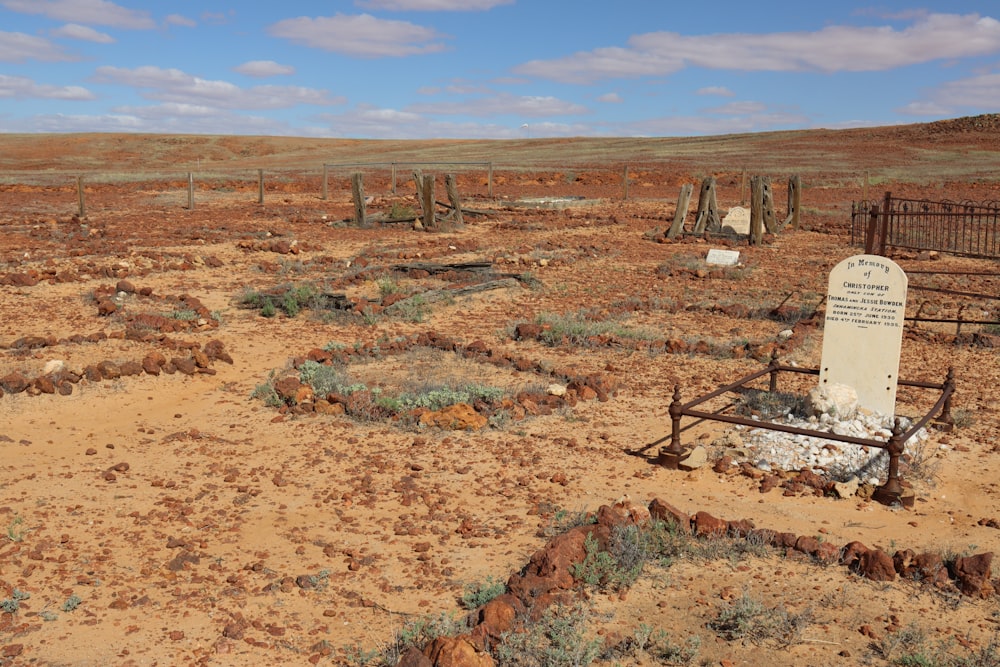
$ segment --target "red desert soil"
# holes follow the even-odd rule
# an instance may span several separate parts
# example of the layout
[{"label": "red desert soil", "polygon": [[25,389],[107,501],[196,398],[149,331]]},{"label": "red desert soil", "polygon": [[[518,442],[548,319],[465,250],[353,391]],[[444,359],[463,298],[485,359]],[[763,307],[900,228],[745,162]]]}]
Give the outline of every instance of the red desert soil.
[{"label": "red desert soil", "polygon": [[[659,441],[669,433],[668,405],[675,385],[690,399],[759,369],[776,347],[785,361],[815,368],[822,347],[822,314],[779,338],[788,323],[757,315],[779,305],[806,310],[820,304],[830,268],[861,249],[849,245],[850,202],[883,194],[980,202],[1000,199],[998,119],[991,116],[914,126],[686,139],[597,139],[503,142],[369,142],[280,138],[105,135],[0,136],[0,665],[362,664],[359,652],[383,649],[407,620],[460,612],[465,587],[517,573],[545,543],[559,514],[624,502],[643,508],[656,498],[692,515],[700,512],[842,547],[855,540],[888,553],[995,554],[1000,547],[999,337],[980,327],[908,326],[902,346],[901,377],[938,383],[954,367],[958,429],[932,432],[921,467],[908,476],[917,500],[911,509],[821,495],[799,487],[761,492],[759,480],[719,466],[678,473],[653,464]],[[956,657],[988,652],[1000,619],[989,560],[974,596],[901,577],[877,583],[843,566],[776,549],[764,557],[679,560],[668,568],[653,566],[630,590],[612,593],[577,588],[593,607],[591,633],[612,647],[644,625],[665,631],[677,645],[696,635],[702,643],[693,664],[754,665],[886,664],[943,643]],[[483,429],[455,430],[384,417],[304,393],[280,410],[253,395],[324,352],[346,361],[350,376],[387,391],[459,379],[518,393],[578,379],[576,401],[508,402]],[[458,174],[465,205],[483,212],[443,231],[419,232],[406,223],[355,227],[346,166],[331,175],[329,199],[320,198],[321,163],[494,162],[494,198],[487,197],[485,168]],[[740,203],[743,172],[772,177],[778,216],[783,218],[785,179],[799,173],[804,181],[801,225],[767,238],[764,245],[692,239],[663,244],[681,184],[715,175],[722,212]],[[796,614],[809,610],[812,620],[789,647],[724,639],[707,625],[742,595]],[[647,335],[634,339],[605,335],[553,345],[513,333],[517,324],[579,315]],[[298,314],[267,317],[238,303],[250,291],[281,291],[292,284],[343,296],[351,310],[322,310],[313,300]],[[996,300],[910,290],[908,312],[985,319],[999,320]],[[427,266],[470,262],[491,264],[496,288],[392,309],[389,297],[471,284],[482,278],[467,270],[430,274]],[[388,213],[393,203],[419,210],[406,166],[393,197],[386,168],[365,168],[370,214]],[[997,261],[903,253],[893,256],[905,270],[998,272]],[[919,276],[910,282],[987,295],[1000,293],[1000,279],[986,276]],[[739,249],[744,268],[709,271],[703,260],[712,247]],[[726,430],[721,424],[685,422],[684,442],[708,446]],[[919,417],[933,400],[925,392],[899,391],[897,413]],[[586,197],[559,211],[515,206],[518,197]],[[659,664],[640,651],[596,664]],[[187,210],[187,171],[198,179],[195,208]],[[83,175],[87,211],[79,218],[76,176]],[[257,203],[257,168],[267,171],[265,202]],[[446,166],[424,166],[438,176],[441,201]],[[631,180],[626,202],[620,178],[627,163]],[[918,648],[901,640],[920,631],[926,639]]]}]

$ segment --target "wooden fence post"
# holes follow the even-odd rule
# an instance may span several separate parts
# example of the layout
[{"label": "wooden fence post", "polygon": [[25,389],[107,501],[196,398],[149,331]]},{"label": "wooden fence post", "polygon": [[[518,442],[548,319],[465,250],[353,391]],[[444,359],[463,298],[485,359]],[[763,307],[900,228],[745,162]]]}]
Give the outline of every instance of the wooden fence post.
[{"label": "wooden fence post", "polygon": [[673,223],[667,233],[667,239],[673,239],[682,233],[690,199],[693,189],[693,185],[689,183],[682,185],[679,195]]},{"label": "wooden fence post", "polygon": [[264,202],[264,180],[263,169],[258,169],[258,204],[262,205]]},{"label": "wooden fence post", "polygon": [[194,196],[193,173],[188,171],[188,202],[187,207],[190,211],[194,209]]},{"label": "wooden fence post", "polygon": [[774,211],[773,192],[771,185],[771,181],[769,177],[761,177],[762,187],[762,211],[764,226],[769,233],[773,234],[779,231]]},{"label": "wooden fence post", "polygon": [[458,191],[455,174],[446,174],[445,179],[446,190],[453,215],[452,219],[456,224],[460,225],[464,224],[461,202]]},{"label": "wooden fence post", "polygon": [[623,200],[627,201],[629,197],[629,167],[628,163],[625,163],[623,171]]},{"label": "wooden fence post", "polygon": [[791,223],[793,229],[799,230],[799,216],[801,197],[801,180],[800,176],[796,174],[791,177],[788,184],[788,215],[782,227]]},{"label": "wooden fence post", "polygon": [[367,218],[366,213],[366,205],[363,186],[363,176],[359,171],[352,174],[352,196],[354,205],[355,219],[355,223],[361,227],[365,227]]},{"label": "wooden fence post", "polygon": [[328,165],[323,164],[323,168],[321,198],[324,201],[328,199]]},{"label": "wooden fence post", "polygon": [[739,205],[744,207],[745,203],[745,194],[747,179],[747,175],[746,168],[743,168],[741,173],[740,196]]},{"label": "wooden fence post", "polygon": [[751,189],[750,202],[751,206],[749,238],[750,245],[761,245],[763,234],[763,219],[764,197],[763,178],[759,176],[752,176],[750,179],[750,191]]},{"label": "wooden fence post", "polygon": [[78,206],[78,217],[82,218],[86,217],[85,193],[83,183],[83,175],[77,177]]},{"label": "wooden fence post", "polygon": [[703,180],[700,191],[697,213],[693,233],[700,234],[707,231],[718,231],[721,227],[721,221],[718,210],[716,191],[716,178],[712,176]]},{"label": "wooden fence post", "polygon": [[435,215],[434,179],[433,174],[427,174],[422,176],[421,198],[423,213],[423,225],[425,229],[431,230],[436,228]]},{"label": "wooden fence post", "polygon": [[391,193],[396,196],[397,193],[397,167],[396,162],[391,162]]}]

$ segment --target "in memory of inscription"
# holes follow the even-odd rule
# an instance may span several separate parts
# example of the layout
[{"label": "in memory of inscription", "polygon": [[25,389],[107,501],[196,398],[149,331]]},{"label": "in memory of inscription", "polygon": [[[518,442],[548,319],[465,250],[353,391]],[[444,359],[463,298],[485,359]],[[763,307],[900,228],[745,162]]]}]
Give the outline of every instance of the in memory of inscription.
[{"label": "in memory of inscription", "polygon": [[854,388],[857,393],[859,406],[889,416],[894,415],[907,289],[907,276],[894,261],[876,255],[857,255],[843,260],[830,272],[820,373],[820,385],[844,384]]}]

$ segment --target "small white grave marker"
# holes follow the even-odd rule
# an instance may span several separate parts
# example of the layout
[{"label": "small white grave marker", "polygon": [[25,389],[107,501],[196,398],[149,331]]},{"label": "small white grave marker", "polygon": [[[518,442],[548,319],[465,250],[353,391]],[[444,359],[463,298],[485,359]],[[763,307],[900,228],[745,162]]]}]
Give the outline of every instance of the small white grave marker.
[{"label": "small white grave marker", "polygon": [[842,384],[855,388],[860,406],[890,416],[894,415],[899,363],[904,321],[908,279],[902,269],[893,261],[877,255],[856,255],[842,261],[830,271],[820,373],[820,386]]},{"label": "small white grave marker", "polygon": [[706,263],[711,265],[734,266],[739,263],[739,251],[715,249],[709,249],[706,258]]},{"label": "small white grave marker", "polygon": [[750,210],[740,206],[731,207],[722,221],[723,231],[726,231],[725,227],[729,227],[733,233],[742,234],[749,234],[750,228]]}]

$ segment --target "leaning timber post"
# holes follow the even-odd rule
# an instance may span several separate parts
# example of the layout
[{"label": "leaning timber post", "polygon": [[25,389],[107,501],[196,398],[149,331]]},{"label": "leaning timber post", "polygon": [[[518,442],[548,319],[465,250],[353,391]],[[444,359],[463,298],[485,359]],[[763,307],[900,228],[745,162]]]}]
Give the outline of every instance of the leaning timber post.
[{"label": "leaning timber post", "polygon": [[366,223],[366,206],[363,185],[363,176],[361,172],[356,172],[351,176],[352,188],[352,196],[354,205],[355,223],[359,226],[363,227]]},{"label": "leaning timber post", "polygon": [[325,201],[328,199],[328,165],[323,164],[321,199]]},{"label": "leaning timber post", "polygon": [[671,421],[671,428],[670,445],[660,448],[657,460],[658,464],[665,468],[674,470],[678,469],[680,460],[684,452],[680,439],[680,422],[683,411],[679,385],[675,385],[671,403],[668,409]]},{"label": "leaning timber post", "polygon": [[412,177],[414,182],[417,200],[422,204],[423,200],[423,178],[421,170],[415,168],[412,172]]},{"label": "leaning timber post", "polygon": [[488,196],[491,200],[494,196],[493,185],[493,177],[494,169],[492,161],[488,163]]},{"label": "leaning timber post", "polygon": [[435,217],[434,178],[434,174],[427,174],[423,176],[423,183],[421,188],[423,215],[423,224],[426,230],[431,230],[436,228]]},{"label": "leaning timber post", "polygon": [[716,193],[716,180],[713,175],[704,179],[701,185],[697,212],[693,232],[699,235],[707,230],[715,231],[722,225],[718,215]]},{"label": "leaning timber post", "polygon": [[623,200],[627,201],[629,197],[629,166],[627,162],[623,169]]},{"label": "leaning timber post", "polygon": [[262,205],[264,202],[264,174],[263,169],[258,169],[258,204]]},{"label": "leaning timber post", "polygon": [[673,222],[667,233],[667,238],[673,239],[680,235],[683,229],[693,188],[692,184],[688,183],[683,185],[680,190],[677,205]]},{"label": "leaning timber post", "polygon": [[458,191],[455,174],[446,174],[445,179],[446,190],[449,202],[453,210],[453,219],[456,224],[460,225],[464,224],[461,202]]},{"label": "leaning timber post", "polygon": [[801,179],[799,175],[793,175],[788,182],[788,217],[785,224],[791,223],[793,229],[799,230],[799,216],[801,197]]},{"label": "leaning timber post", "polygon": [[750,245],[761,245],[763,237],[763,205],[764,207],[762,177],[758,176],[752,176],[750,180],[751,192],[751,205],[749,237]]},{"label": "leaning timber post", "polygon": [[774,234],[779,231],[774,211],[773,192],[771,185],[771,181],[769,177],[762,178],[763,198],[763,220],[765,228],[769,233]]},{"label": "leaning timber post", "polygon": [[899,470],[899,460],[905,448],[903,440],[903,430],[900,418],[895,418],[891,436],[886,446],[889,457],[887,480],[885,484],[877,488],[873,496],[876,501],[886,505],[891,505],[897,503],[905,504]]},{"label": "leaning timber post", "polygon": [[193,173],[188,171],[188,201],[187,206],[188,210],[194,210],[194,188]]},{"label": "leaning timber post", "polygon": [[82,218],[86,217],[85,193],[83,183],[83,175],[77,177],[78,210],[78,216]]},{"label": "leaning timber post", "polygon": [[397,166],[396,162],[391,162],[391,191],[393,195],[397,195]]}]

